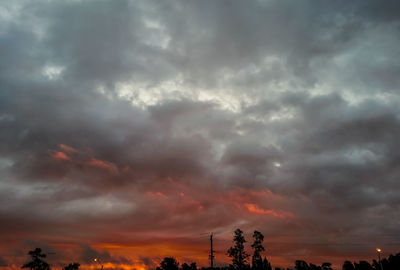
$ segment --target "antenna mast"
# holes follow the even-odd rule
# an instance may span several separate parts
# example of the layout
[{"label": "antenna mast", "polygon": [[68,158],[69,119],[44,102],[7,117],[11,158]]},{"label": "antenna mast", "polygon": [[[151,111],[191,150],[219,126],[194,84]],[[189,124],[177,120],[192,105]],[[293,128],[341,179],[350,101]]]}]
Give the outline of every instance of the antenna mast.
[{"label": "antenna mast", "polygon": [[213,233],[211,233],[210,236],[210,256],[209,254],[210,262],[210,268],[214,268],[214,259],[215,255],[214,257],[213,242]]}]

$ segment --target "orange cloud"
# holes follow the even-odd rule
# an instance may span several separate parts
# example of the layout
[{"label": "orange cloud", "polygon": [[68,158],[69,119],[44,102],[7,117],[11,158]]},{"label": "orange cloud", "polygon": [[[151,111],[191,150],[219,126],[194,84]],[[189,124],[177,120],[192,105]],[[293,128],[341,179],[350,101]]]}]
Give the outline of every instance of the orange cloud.
[{"label": "orange cloud", "polygon": [[262,215],[267,215],[279,218],[288,218],[293,216],[293,214],[289,212],[282,211],[278,211],[280,212],[270,209],[265,209],[261,208],[257,205],[256,204],[246,203],[245,206],[249,212]]},{"label": "orange cloud", "polygon": [[60,144],[59,147],[61,149],[65,152],[70,153],[75,153],[79,151],[74,148],[64,144]]},{"label": "orange cloud", "polygon": [[109,162],[93,158],[87,163],[90,166],[113,171],[116,171],[117,169],[115,165]]},{"label": "orange cloud", "polygon": [[70,158],[67,154],[66,154],[62,152],[58,151],[57,151],[52,154],[52,158],[58,160],[68,160],[69,162]]}]

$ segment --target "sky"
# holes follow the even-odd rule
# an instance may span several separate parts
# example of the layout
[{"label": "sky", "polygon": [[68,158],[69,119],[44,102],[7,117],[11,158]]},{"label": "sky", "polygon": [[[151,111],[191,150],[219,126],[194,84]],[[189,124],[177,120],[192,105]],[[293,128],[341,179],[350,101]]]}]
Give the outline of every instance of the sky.
[{"label": "sky", "polygon": [[40,246],[54,269],[74,261],[81,262],[83,270],[99,268],[93,261],[97,256],[108,269],[153,269],[165,256],[174,256],[182,263],[195,261],[201,266],[208,266],[209,234],[213,231],[217,266],[229,263],[226,252],[232,244],[233,230],[241,228],[247,240],[246,247],[249,252],[254,229],[264,234],[265,256],[276,266],[293,266],[296,258],[317,264],[328,261],[339,267],[344,260],[376,259],[375,247],[383,248],[383,256],[400,251],[400,1],[288,1],[284,0],[224,1],[152,1],[50,1],[4,1],[0,3],[0,269],[17,269],[28,260],[27,251]]}]

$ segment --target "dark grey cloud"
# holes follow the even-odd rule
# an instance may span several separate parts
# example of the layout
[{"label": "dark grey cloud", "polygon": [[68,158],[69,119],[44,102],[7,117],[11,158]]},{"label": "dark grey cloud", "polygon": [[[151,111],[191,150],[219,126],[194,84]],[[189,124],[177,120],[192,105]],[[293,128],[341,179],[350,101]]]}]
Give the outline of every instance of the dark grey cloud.
[{"label": "dark grey cloud", "polygon": [[83,262],[87,264],[96,264],[96,262],[94,262],[94,259],[100,260],[100,263],[111,263],[126,264],[130,264],[133,262],[132,261],[126,258],[120,256],[116,257],[113,257],[109,252],[105,251],[101,252],[97,251],[89,246],[82,246],[81,258],[82,262]]},{"label": "dark grey cloud", "polygon": [[[388,250],[398,241],[399,177],[399,63],[399,5],[397,1],[351,1],[320,2],[266,1],[247,2],[241,1],[75,1],[69,2],[28,1],[0,5],[0,176],[0,215],[2,222],[1,239],[15,242],[29,240],[39,244],[66,242],[75,247],[84,244],[81,259],[89,264],[94,256],[102,256],[112,263],[153,265],[160,252],[148,255],[139,250],[136,257],[127,258],[91,247],[93,243],[164,245],[172,239],[178,243],[173,250],[199,249],[200,243],[190,235],[224,228],[228,231],[239,226],[248,230],[259,229],[278,243],[287,240],[291,245],[278,245],[272,256],[294,253],[300,243],[318,241],[327,244],[324,250],[312,245],[304,247],[304,255],[325,253],[332,257],[346,255],[332,244],[358,242],[362,248],[349,250],[356,256],[374,247],[381,239]],[[226,244],[230,236],[226,232],[223,238]]]},{"label": "dark grey cloud", "polygon": [[[155,268],[160,264],[157,262],[155,262],[154,258],[150,257],[139,256],[140,260],[146,267],[151,268]],[[157,261],[161,261],[159,258]]]},{"label": "dark grey cloud", "polygon": [[3,258],[1,256],[0,259],[0,267],[7,267],[8,265],[7,261]]}]

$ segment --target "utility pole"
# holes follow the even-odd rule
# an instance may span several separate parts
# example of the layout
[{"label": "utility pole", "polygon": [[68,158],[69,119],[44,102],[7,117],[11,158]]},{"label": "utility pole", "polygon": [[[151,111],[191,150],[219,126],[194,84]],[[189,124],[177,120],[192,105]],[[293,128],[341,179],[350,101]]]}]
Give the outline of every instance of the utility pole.
[{"label": "utility pole", "polygon": [[210,236],[210,256],[209,254],[210,262],[210,268],[214,268],[214,257],[213,242],[213,233],[211,233]]}]

